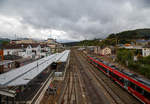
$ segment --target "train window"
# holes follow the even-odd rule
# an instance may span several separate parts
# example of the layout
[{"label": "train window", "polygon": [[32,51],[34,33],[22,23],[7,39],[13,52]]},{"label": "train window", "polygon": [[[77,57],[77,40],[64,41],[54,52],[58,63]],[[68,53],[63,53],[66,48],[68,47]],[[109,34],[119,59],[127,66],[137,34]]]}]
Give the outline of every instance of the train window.
[{"label": "train window", "polygon": [[118,80],[119,80],[119,76],[115,74],[113,74],[113,77]]},{"label": "train window", "polygon": [[106,73],[107,71],[107,69],[103,67],[103,69]]},{"label": "train window", "polygon": [[111,76],[114,77],[114,73],[112,71]]},{"label": "train window", "polygon": [[114,78],[118,79],[117,78],[116,73],[115,75],[114,73]]},{"label": "train window", "polygon": [[142,94],[143,90],[141,87],[137,86],[136,87],[136,91]]},{"label": "train window", "polygon": [[135,89],[135,84],[131,82],[129,83],[131,84],[129,84],[132,89]]},{"label": "train window", "polygon": [[95,62],[96,66],[97,65],[99,64]]},{"label": "train window", "polygon": [[120,78],[117,74],[116,76],[117,80],[120,81],[121,77]]},{"label": "train window", "polygon": [[150,100],[150,92],[148,92],[144,90],[144,97],[145,97]]},{"label": "train window", "polygon": [[97,64],[99,65],[97,66],[101,68],[101,65]]},{"label": "train window", "polygon": [[98,64],[98,68],[99,66],[102,70],[104,68],[102,66]]},{"label": "train window", "polygon": [[123,78],[119,78],[119,81],[123,84],[124,83],[124,79]]},{"label": "train window", "polygon": [[110,74],[112,76],[113,76],[113,72],[110,71],[109,75]]},{"label": "train window", "polygon": [[94,61],[92,62],[96,65],[98,64]]},{"label": "train window", "polygon": [[107,72],[107,69],[101,65],[98,64],[98,65],[102,70],[103,68],[103,71]]}]

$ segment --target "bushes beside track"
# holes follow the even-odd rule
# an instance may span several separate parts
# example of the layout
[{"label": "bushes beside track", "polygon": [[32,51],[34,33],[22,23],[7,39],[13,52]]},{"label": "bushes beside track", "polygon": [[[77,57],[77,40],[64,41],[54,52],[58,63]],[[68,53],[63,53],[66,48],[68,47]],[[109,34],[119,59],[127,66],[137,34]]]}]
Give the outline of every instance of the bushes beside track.
[{"label": "bushes beside track", "polygon": [[132,60],[134,59],[135,51],[136,50],[134,50],[121,49],[117,51],[117,61],[121,64],[138,73],[145,76],[146,77],[150,79],[150,56],[144,57],[139,56],[137,61]]}]

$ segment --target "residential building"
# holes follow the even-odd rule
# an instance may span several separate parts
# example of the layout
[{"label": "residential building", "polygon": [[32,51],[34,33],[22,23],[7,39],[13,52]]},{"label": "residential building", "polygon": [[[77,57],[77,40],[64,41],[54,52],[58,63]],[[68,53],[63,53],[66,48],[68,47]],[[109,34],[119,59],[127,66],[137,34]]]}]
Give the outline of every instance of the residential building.
[{"label": "residential building", "polygon": [[11,39],[10,44],[16,44],[21,41],[19,40],[12,40]]},{"label": "residential building", "polygon": [[111,53],[111,48],[107,47],[106,47],[102,49],[100,54],[103,55],[110,55]]},{"label": "residential building", "polygon": [[94,52],[95,54],[104,55],[108,55],[112,54],[112,49],[109,47],[99,48],[101,47],[96,47],[94,48]]},{"label": "residential building", "polygon": [[13,40],[9,43],[14,44],[32,44],[37,42],[32,39],[24,38],[23,39]]},{"label": "residential building", "polygon": [[45,44],[40,44],[42,45],[38,44],[10,44],[4,48],[4,55],[15,55],[20,56],[24,58],[40,58],[51,54],[51,50],[49,46]]},{"label": "residential building", "polygon": [[142,56],[145,57],[150,55],[150,47],[143,47],[142,50]]},{"label": "residential building", "polygon": [[32,53],[32,48],[30,44],[26,49],[26,55],[31,55]]},{"label": "residential building", "polygon": [[101,48],[99,47],[95,47],[94,50],[95,55],[96,54],[100,54],[101,52]]},{"label": "residential building", "polygon": [[125,44],[120,44],[116,47],[120,48],[133,49],[142,49],[143,46],[141,45],[137,45]]},{"label": "residential building", "polygon": [[48,38],[47,41],[48,44],[55,44],[56,42],[56,40],[51,38]]},{"label": "residential building", "polygon": [[141,56],[145,57],[150,55],[150,46],[147,45],[143,47],[142,45],[137,45],[125,46],[125,45],[118,48],[125,48],[130,50],[134,50],[133,49],[137,51],[139,53],[140,53]]},{"label": "residential building", "polygon": [[41,46],[39,44],[36,49],[36,54],[40,55],[41,51]]},{"label": "residential building", "polygon": [[140,39],[138,40],[136,40],[136,45],[140,45],[143,46],[148,45],[148,44],[150,41],[150,40]]},{"label": "residential building", "polygon": [[18,55],[19,52],[23,50],[21,49],[4,49],[4,55]]}]

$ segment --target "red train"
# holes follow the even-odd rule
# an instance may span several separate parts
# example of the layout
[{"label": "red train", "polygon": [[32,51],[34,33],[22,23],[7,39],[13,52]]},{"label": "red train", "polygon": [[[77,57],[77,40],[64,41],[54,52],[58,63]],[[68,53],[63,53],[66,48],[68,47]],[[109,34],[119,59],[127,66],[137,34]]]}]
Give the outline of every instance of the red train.
[{"label": "red train", "polygon": [[99,59],[99,58],[88,56],[88,59],[90,62],[91,63],[101,71],[103,72],[109,77],[116,82],[123,88],[124,88],[130,93],[142,102],[146,104],[150,104],[150,81],[148,81],[144,79],[139,77],[132,73],[124,71],[122,71],[113,65],[108,64],[105,62]]}]

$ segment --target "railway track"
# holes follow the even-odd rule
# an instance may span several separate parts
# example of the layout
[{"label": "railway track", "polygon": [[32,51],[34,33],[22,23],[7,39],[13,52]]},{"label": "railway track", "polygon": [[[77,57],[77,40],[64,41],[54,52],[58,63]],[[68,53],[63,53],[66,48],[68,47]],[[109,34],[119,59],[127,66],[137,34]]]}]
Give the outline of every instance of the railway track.
[{"label": "railway track", "polygon": [[[122,89],[119,85],[117,85],[112,81],[105,75],[101,72],[96,69],[94,69],[96,68],[92,66],[94,65],[89,64],[88,66],[89,70],[101,85],[105,90],[110,97],[111,97],[114,102],[114,103],[119,104],[141,104],[141,102],[140,102],[126,91],[127,90]],[[87,57],[82,54],[82,57],[81,54],[78,53],[78,56],[80,56],[80,58],[82,61],[83,62],[88,64],[88,62],[86,60]]]},{"label": "railway track", "polygon": [[73,57],[71,56],[69,68],[67,70],[65,80],[65,85],[64,90],[62,94],[62,96],[59,102],[61,104],[80,104],[78,99],[81,99],[79,98],[80,94],[78,92],[80,89],[79,84],[80,86],[79,81],[77,78],[78,78],[77,74],[78,76],[76,69],[76,67],[74,63]]},{"label": "railway track", "polygon": [[48,77],[44,83],[43,83],[41,87],[38,91],[30,102],[30,104],[40,104],[40,100],[41,101],[46,90],[48,86],[53,79],[54,72],[52,72]]},{"label": "railway track", "polygon": [[94,66],[87,62],[86,58],[88,58],[83,54],[76,52],[78,51],[73,51],[71,52],[70,63],[69,67],[67,70],[65,80],[65,84],[62,95],[61,99],[58,99],[61,101],[57,104],[140,104],[140,102],[132,96],[126,91],[117,85],[112,81],[105,75],[101,72],[97,70]]},{"label": "railway track", "polygon": [[96,81],[94,80],[92,75],[88,71],[87,72],[88,68],[86,68],[87,64],[81,61],[81,57],[78,57],[80,56],[76,54],[76,51],[74,54],[74,58],[75,57],[78,68],[78,69],[80,72],[82,76],[81,78],[83,81],[85,92],[86,95],[84,96],[87,96],[87,100],[88,104],[108,104],[113,103],[113,104],[115,103],[111,101],[106,98],[102,90],[101,91],[99,87],[101,86],[98,86]]}]

